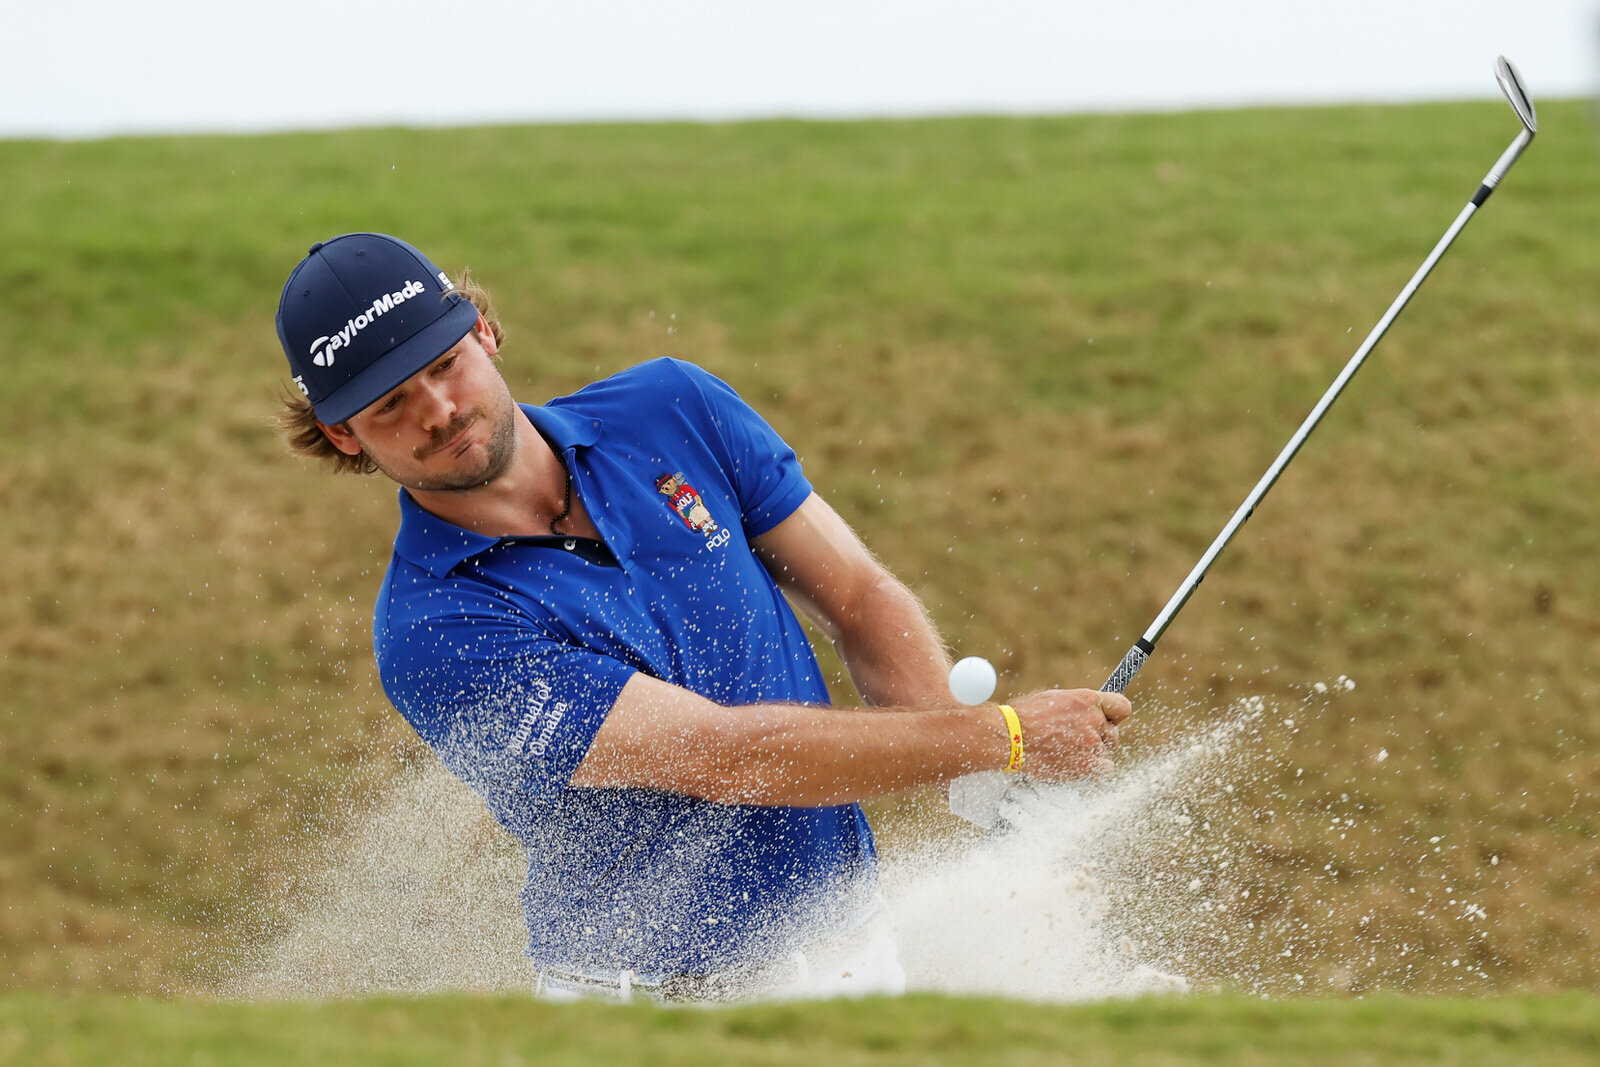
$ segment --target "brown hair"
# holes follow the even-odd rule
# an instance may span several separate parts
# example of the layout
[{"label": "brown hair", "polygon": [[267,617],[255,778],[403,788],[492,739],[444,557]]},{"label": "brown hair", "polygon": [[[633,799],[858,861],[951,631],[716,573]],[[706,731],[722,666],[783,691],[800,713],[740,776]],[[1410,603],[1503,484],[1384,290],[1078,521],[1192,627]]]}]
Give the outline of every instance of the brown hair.
[{"label": "brown hair", "polygon": [[[285,386],[281,392],[282,407],[275,420],[292,452],[324,462],[335,473],[372,474],[379,469],[364,452],[351,456],[337,449],[322,430],[310,401],[299,389]],[[472,278],[470,270],[464,269],[454,291],[468,298],[482,316],[498,345],[503,344],[504,334],[492,301],[487,291]]]}]

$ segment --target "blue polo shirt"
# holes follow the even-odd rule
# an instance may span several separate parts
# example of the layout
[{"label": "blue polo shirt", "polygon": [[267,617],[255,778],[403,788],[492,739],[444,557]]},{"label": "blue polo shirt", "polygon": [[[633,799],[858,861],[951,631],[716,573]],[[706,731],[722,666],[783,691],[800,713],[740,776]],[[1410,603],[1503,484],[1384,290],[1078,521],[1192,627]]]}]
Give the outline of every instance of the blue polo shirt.
[{"label": "blue polo shirt", "polygon": [[522,899],[530,932],[529,954],[539,966],[696,974],[785,954],[806,940],[846,922],[876,890],[871,832],[858,805],[800,808],[723,805],[653,790],[577,788],[567,784],[616,698],[634,672],[641,671],[729,706],[776,702],[827,705],[829,696],[806,633],[749,543],[788,517],[812,492],[793,451],[729,386],[689,363],[657,359],[525,412],[563,459],[601,540],[553,536],[491,538],[448,524],[400,493],[401,525],[376,608],[374,634],[381,679],[389,698],[450,770],[474,788],[530,855]]}]

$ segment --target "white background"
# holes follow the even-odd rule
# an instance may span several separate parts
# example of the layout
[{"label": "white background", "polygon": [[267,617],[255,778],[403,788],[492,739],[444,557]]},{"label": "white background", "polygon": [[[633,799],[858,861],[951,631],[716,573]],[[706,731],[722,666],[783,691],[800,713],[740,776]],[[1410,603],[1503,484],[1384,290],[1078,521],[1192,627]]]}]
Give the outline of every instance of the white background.
[{"label": "white background", "polygon": [[754,0],[529,0],[433,0],[275,0],[267,3],[71,0],[11,1],[0,58],[0,136],[92,137],[115,132],[242,131],[397,123],[412,124],[634,118],[718,119],[780,115],[833,116],[1175,109],[1257,103],[1392,101],[1494,97],[1493,58],[1503,52],[1517,63],[1535,99],[1594,95],[1600,80],[1600,0],[1343,0],[1310,4],[1287,0],[1124,0],[1090,5],[1061,0],[815,0],[781,5]]}]

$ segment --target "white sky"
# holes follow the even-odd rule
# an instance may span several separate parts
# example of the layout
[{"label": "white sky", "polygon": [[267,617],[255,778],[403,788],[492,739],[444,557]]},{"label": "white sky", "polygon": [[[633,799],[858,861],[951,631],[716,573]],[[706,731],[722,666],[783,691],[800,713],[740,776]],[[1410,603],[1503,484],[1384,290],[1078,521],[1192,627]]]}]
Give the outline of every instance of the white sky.
[{"label": "white sky", "polygon": [[93,136],[117,132],[243,131],[396,123],[422,124],[624,118],[895,115],[964,112],[1043,112],[1174,109],[1242,104],[1496,97],[1492,60],[1501,52],[1516,62],[1534,99],[1595,95],[1600,83],[1600,0],[1346,0],[1309,4],[1288,0],[1133,0],[1087,5],[1064,0],[816,0],[780,5],[751,0],[482,0],[454,5],[445,0],[274,0],[264,3],[175,0],[10,0],[0,49],[0,135]]}]

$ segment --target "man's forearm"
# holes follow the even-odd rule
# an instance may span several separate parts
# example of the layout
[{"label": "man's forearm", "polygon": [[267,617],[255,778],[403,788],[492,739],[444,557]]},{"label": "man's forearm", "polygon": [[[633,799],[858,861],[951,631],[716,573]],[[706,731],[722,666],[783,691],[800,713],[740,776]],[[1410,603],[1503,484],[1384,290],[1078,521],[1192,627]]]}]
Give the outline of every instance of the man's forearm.
[{"label": "man's forearm", "polygon": [[923,708],[949,706],[948,661],[942,642],[917,597],[877,561],[845,523],[821,498],[813,494],[794,514],[752,544],[784,589],[834,643],[864,701],[873,706]]},{"label": "man's forearm", "polygon": [[950,663],[943,643],[918,597],[885,570],[865,593],[851,616],[837,621],[835,645],[865,703],[880,707],[919,708],[949,707],[952,702],[947,683]]},{"label": "man's forearm", "polygon": [[703,798],[726,803],[807,806],[856,802],[982,770],[1000,769],[1005,763],[1009,747],[1001,716],[993,709],[904,710],[894,715],[866,709],[808,709],[779,706],[736,709],[745,722],[739,732],[744,742],[733,753],[727,776],[717,775]]},{"label": "man's forearm", "polygon": [[1010,750],[1002,716],[993,708],[924,710],[906,709],[892,715],[869,709],[778,704],[724,707],[640,673],[630,681],[600,729],[571,784],[576,786],[639,787],[679,792],[722,803],[810,806],[859,801],[977,771],[1002,767]]}]

